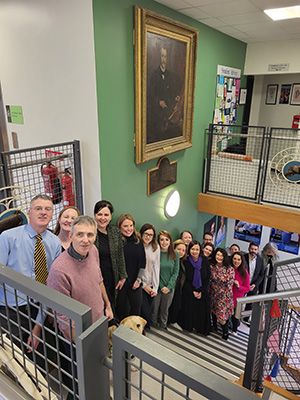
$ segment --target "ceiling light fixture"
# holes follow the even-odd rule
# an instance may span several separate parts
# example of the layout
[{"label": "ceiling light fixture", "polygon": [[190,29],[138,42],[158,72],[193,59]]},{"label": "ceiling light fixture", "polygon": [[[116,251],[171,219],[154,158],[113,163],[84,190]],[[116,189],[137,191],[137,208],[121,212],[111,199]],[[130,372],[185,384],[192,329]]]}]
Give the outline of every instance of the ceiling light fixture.
[{"label": "ceiling light fixture", "polygon": [[264,11],[268,16],[274,20],[280,20],[296,18],[300,18],[300,5],[298,6],[288,7],[273,9],[264,10]]}]

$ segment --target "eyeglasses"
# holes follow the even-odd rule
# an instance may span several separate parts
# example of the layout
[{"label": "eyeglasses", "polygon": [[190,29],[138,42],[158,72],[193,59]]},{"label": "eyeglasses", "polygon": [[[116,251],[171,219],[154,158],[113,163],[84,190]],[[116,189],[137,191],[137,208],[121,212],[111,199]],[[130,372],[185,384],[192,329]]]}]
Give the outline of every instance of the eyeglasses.
[{"label": "eyeglasses", "polygon": [[154,234],[150,234],[145,232],[143,234],[144,236],[149,237],[149,238],[154,236]]}]

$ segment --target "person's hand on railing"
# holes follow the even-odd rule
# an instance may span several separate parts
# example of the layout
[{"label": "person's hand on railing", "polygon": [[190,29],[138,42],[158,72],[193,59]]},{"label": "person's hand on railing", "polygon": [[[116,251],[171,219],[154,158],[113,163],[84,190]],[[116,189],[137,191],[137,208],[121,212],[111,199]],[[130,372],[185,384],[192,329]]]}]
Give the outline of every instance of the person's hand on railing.
[{"label": "person's hand on railing", "polygon": [[32,347],[33,347],[35,351],[37,347],[40,342],[41,334],[41,326],[37,324],[36,324],[32,330],[33,342],[33,346],[31,346],[31,335],[29,335],[27,342],[28,349],[27,352],[30,353],[32,352]]}]

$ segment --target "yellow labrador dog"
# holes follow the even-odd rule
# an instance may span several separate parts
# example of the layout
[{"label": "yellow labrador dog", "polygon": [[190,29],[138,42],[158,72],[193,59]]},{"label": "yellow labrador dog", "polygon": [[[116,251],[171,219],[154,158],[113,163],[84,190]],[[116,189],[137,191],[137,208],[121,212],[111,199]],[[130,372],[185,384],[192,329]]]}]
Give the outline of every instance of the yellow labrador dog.
[{"label": "yellow labrador dog", "polygon": [[[140,334],[145,334],[144,331],[147,321],[143,318],[139,316],[134,315],[124,318],[120,323],[120,325],[123,325],[132,330]],[[112,333],[116,330],[118,326],[114,325],[108,328],[109,345],[112,346]]]},{"label": "yellow labrador dog", "polygon": [[[145,334],[144,331],[147,321],[143,318],[139,316],[133,315],[135,316],[130,316],[123,319],[120,323],[120,325],[122,325],[140,334]],[[108,333],[110,350],[112,347],[112,334],[117,328],[116,324],[115,325],[108,328]],[[133,371],[137,371],[136,367],[131,366],[131,370]]]}]

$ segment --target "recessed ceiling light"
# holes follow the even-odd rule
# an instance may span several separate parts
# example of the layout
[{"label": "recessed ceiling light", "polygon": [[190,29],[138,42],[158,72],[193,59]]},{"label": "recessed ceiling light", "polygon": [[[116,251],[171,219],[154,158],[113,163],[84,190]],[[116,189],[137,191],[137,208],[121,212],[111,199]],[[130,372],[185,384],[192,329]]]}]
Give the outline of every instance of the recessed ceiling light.
[{"label": "recessed ceiling light", "polygon": [[300,18],[300,5],[298,6],[289,7],[281,8],[264,10],[264,11],[268,16],[274,20],[279,20],[296,18]]}]

